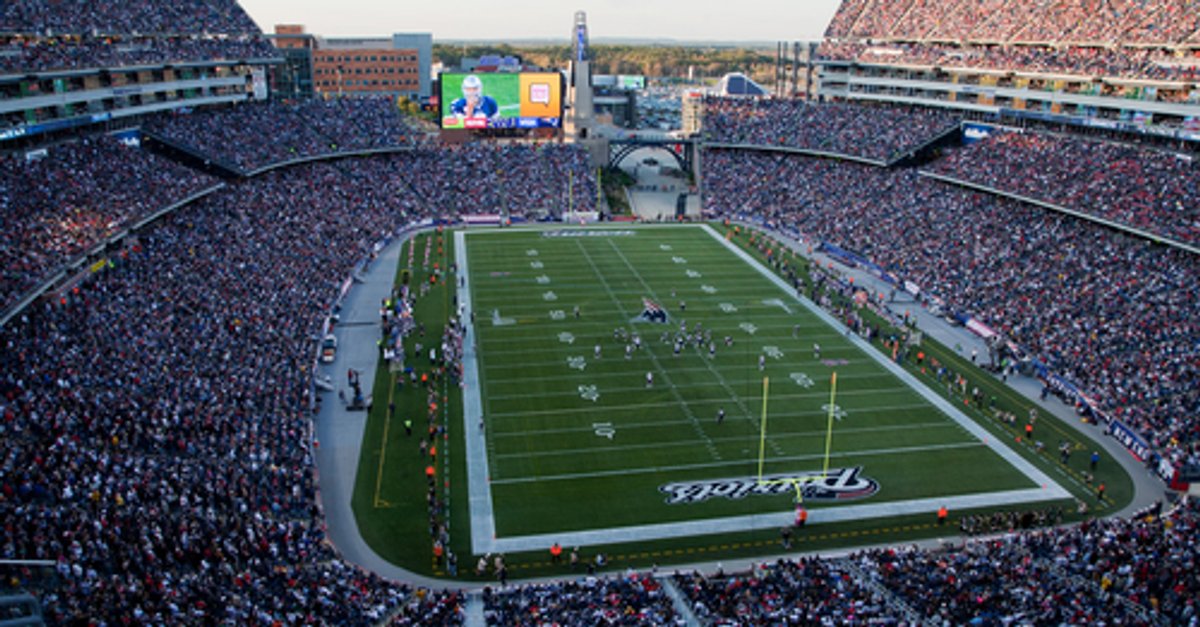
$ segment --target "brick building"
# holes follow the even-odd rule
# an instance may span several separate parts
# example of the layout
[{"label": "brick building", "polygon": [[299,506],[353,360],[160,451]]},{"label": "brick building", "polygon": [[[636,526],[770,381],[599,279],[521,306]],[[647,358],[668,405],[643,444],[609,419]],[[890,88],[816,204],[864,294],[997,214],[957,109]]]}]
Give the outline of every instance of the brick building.
[{"label": "brick building", "polygon": [[428,34],[396,34],[389,38],[328,38],[306,34],[302,25],[277,25],[273,39],[276,47],[283,51],[288,62],[277,74],[277,91],[304,96],[341,96],[365,94],[401,96],[427,101],[431,93],[432,36]]}]

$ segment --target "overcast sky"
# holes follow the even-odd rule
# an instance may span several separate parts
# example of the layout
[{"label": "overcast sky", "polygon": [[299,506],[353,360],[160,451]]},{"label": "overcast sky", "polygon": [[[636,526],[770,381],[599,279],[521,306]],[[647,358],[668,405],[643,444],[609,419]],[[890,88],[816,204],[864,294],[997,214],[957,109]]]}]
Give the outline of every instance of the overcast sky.
[{"label": "overcast sky", "polygon": [[814,40],[819,39],[841,0],[579,0],[563,3],[547,0],[335,0],[239,0],[264,31],[270,33],[278,23],[303,23],[310,33],[321,35],[384,35],[396,32],[431,32],[435,40],[558,38],[567,41],[575,10],[586,10],[591,38],[626,37],[703,41],[775,41]]}]

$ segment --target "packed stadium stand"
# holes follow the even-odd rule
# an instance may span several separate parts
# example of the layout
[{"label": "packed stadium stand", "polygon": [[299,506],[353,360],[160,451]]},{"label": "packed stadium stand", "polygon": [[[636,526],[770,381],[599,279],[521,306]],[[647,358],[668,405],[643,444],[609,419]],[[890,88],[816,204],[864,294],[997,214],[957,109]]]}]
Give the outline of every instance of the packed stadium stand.
[{"label": "packed stadium stand", "polygon": [[108,1],[101,2],[24,0],[4,3],[0,10],[0,72],[18,72],[92,68],[154,63],[263,58],[275,55],[253,21],[235,0],[189,0],[173,4],[142,0],[126,2]]},{"label": "packed stadium stand", "polygon": [[[92,95],[79,108],[20,105],[55,79],[15,79],[3,140],[22,142],[0,159],[0,310],[14,314],[0,330],[0,521],[0,560],[49,560],[51,578],[32,566],[5,569],[0,592],[33,591],[50,623],[456,625],[465,622],[466,593],[385,580],[341,559],[327,538],[313,458],[311,347],[338,288],[376,245],[412,223],[482,212],[516,215],[598,209],[595,175],[582,149],[561,144],[436,144],[385,100],[246,102],[253,75],[229,68],[212,72],[227,87],[202,89],[207,109],[185,99],[137,99],[114,105]],[[1025,197],[1188,245],[1200,241],[1200,170],[1188,155],[1059,133],[1005,131],[921,165],[885,167],[960,128],[961,113],[910,106],[709,98],[705,108],[704,194],[713,215],[748,218],[855,252],[935,300],[999,330],[1051,373],[1088,394],[1095,412],[1130,426],[1173,468],[1200,468],[1200,256],[1095,222],[956,184],[953,180]],[[783,559],[734,574],[573,574],[558,582],[498,586],[481,595],[488,624],[682,624],[686,612],[708,624],[1094,623],[1196,624],[1200,585],[1196,504],[1185,500],[1126,519],[1090,520],[1076,527],[1022,531],[1019,524],[952,549],[881,548],[838,558]],[[1195,70],[1169,64],[1200,47],[1200,9],[1194,1],[847,0],[834,18],[823,52],[833,59],[940,64],[1192,80]],[[256,25],[233,0],[101,2],[25,0],[0,4],[0,68],[13,74],[74,68],[98,70],[57,93],[108,91],[99,78],[130,64],[272,57]],[[126,131],[130,125],[200,158],[229,164],[233,176],[220,179],[105,133],[37,128],[93,115]],[[148,84],[174,84],[166,72]]]},{"label": "packed stadium stand", "polygon": [[714,144],[744,144],[782,147],[863,159],[880,164],[891,161],[958,127],[960,119],[951,113],[923,108],[901,108],[839,103],[817,106],[794,100],[768,100],[708,97],[704,103],[705,140]]},{"label": "packed stadium stand", "polygon": [[423,132],[405,120],[391,99],[386,97],[351,99],[254,102],[237,105],[228,108],[162,114],[147,121],[142,131],[213,160],[230,164],[243,174],[274,164],[325,155],[411,146],[420,140]]},{"label": "packed stadium stand", "polygon": [[855,251],[901,281],[910,281],[931,297],[984,322],[1031,352],[1048,368],[1097,397],[1098,407],[1133,426],[1177,464],[1196,465],[1200,431],[1191,417],[1199,405],[1196,337],[1200,337],[1200,259],[1193,253],[1167,248],[1083,220],[922,177],[914,168],[886,169],[799,156],[718,150],[706,154],[708,206],[719,214],[766,217],[813,239]]},{"label": "packed stadium stand", "polygon": [[1189,244],[1200,244],[1200,166],[1193,157],[1121,143],[1046,133],[1027,132],[1023,133],[998,133],[931,164],[929,171],[952,178],[1047,202],[1120,224],[1137,228],[1154,235]]},{"label": "packed stadium stand", "polygon": [[1200,9],[1193,0],[1053,0],[902,0],[898,2],[850,0],[843,2],[826,31],[817,62],[821,97],[862,101],[917,104],[995,118],[1071,119],[1102,128],[1122,127],[1127,130],[1169,136],[1200,137],[1200,92],[1194,85],[1200,74]]}]

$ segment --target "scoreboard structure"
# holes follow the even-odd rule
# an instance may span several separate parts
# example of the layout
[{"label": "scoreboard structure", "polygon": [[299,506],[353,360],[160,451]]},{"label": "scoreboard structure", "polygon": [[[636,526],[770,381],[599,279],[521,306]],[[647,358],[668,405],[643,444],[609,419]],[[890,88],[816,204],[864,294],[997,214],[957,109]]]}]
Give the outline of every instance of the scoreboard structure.
[{"label": "scoreboard structure", "polygon": [[442,73],[439,78],[440,112],[441,128],[471,130],[561,128],[563,115],[564,76],[556,72],[522,72],[518,73]]}]

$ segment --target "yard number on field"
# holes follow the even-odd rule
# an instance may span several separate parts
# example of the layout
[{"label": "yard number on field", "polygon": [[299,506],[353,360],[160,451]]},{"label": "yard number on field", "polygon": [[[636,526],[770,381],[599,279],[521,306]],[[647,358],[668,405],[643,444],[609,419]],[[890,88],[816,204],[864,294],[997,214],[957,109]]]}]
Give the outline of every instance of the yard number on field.
[{"label": "yard number on field", "polygon": [[814,384],[813,380],[805,373],[791,373],[790,377],[798,386],[805,388],[811,388]]},{"label": "yard number on field", "polygon": [[611,422],[604,422],[602,423],[593,423],[594,432],[597,436],[606,438],[612,440],[615,435],[615,428]]},{"label": "yard number on field", "polygon": [[687,260],[684,258],[677,256],[673,256],[672,259],[674,263],[679,264],[687,264]]},{"label": "yard number on field", "polygon": [[600,396],[595,385],[578,385],[578,391],[582,399],[596,402]]},{"label": "yard number on field", "polygon": [[719,307],[724,313],[729,314],[735,313],[738,311],[737,307],[730,303],[720,303]]},{"label": "yard number on field", "polygon": [[530,268],[539,270],[544,268],[543,262],[536,260],[531,262],[530,263]]},{"label": "yard number on field", "polygon": [[573,344],[575,340],[575,336],[569,332],[562,332],[558,334],[558,338],[561,343]]},{"label": "yard number on field", "polygon": [[702,274],[700,272],[690,269],[686,270],[686,275],[690,278],[695,279],[702,278]]},{"label": "yard number on field", "polygon": [[840,421],[849,414],[839,406],[835,405],[825,404],[820,408],[825,412],[833,415],[834,418]]},{"label": "yard number on field", "polygon": [[580,356],[571,356],[567,358],[568,366],[573,369],[583,371],[586,367],[586,362],[584,357]]},{"label": "yard number on field", "polygon": [[561,310],[553,310],[549,312],[549,316],[552,320],[559,321],[564,320],[566,317],[565,311]]}]

